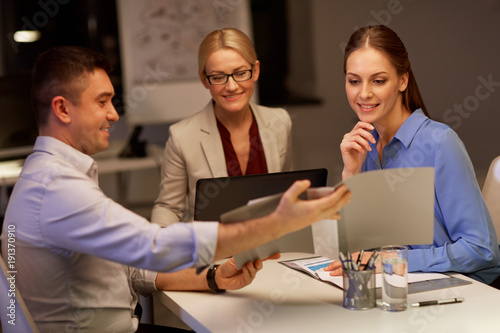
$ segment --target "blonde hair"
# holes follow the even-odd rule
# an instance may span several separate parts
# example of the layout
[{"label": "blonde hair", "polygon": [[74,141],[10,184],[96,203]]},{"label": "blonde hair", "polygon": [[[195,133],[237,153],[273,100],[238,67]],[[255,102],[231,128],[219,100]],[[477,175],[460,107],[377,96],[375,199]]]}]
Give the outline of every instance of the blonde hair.
[{"label": "blonde hair", "polygon": [[224,28],[222,29],[213,31],[206,36],[200,45],[198,55],[198,69],[200,77],[206,77],[205,67],[208,59],[212,53],[222,49],[232,49],[240,53],[243,58],[253,66],[254,66],[257,60],[255,49],[253,44],[246,34],[239,30],[234,28]]}]

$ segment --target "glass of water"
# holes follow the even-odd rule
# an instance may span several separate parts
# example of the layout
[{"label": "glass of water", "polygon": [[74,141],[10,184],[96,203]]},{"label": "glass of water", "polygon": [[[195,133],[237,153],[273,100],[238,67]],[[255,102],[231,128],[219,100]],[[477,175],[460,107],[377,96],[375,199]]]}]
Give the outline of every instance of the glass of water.
[{"label": "glass of water", "polygon": [[408,249],[406,246],[396,245],[382,246],[380,255],[382,260],[382,297],[381,306],[383,310],[390,311],[403,311],[407,309],[408,279]]}]

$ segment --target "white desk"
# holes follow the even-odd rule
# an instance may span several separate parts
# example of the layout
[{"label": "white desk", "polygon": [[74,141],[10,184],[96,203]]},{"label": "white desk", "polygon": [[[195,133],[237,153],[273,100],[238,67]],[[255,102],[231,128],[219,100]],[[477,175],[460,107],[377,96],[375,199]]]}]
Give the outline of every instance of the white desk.
[{"label": "white desk", "polygon": [[[161,292],[161,302],[177,315],[196,332],[254,333],[259,332],[356,332],[451,332],[455,333],[468,332],[500,332],[500,291],[476,281],[472,284],[444,289],[412,294],[408,296],[409,303],[427,300],[464,297],[466,302],[457,304],[411,308],[404,312],[390,313],[377,308],[364,311],[347,310],[342,307],[342,290],[328,284],[316,280],[304,274],[285,267],[275,260],[266,262],[251,285],[237,291],[230,291],[223,294],[214,294],[207,292]],[[281,260],[305,257],[312,255],[287,253],[282,255]],[[460,278],[474,281],[461,275]]]}]

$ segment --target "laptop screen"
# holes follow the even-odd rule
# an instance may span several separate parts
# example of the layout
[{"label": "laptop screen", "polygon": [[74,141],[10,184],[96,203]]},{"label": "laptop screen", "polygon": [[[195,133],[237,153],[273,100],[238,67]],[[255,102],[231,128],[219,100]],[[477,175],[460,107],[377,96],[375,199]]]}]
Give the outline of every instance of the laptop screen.
[{"label": "laptop screen", "polygon": [[196,187],[194,217],[194,221],[220,221],[220,215],[231,210],[247,204],[249,200],[260,198],[266,196],[284,192],[297,180],[307,179],[311,181],[311,187],[319,187],[326,186],[328,173],[326,169],[315,169],[265,174],[199,179],[197,182]]}]

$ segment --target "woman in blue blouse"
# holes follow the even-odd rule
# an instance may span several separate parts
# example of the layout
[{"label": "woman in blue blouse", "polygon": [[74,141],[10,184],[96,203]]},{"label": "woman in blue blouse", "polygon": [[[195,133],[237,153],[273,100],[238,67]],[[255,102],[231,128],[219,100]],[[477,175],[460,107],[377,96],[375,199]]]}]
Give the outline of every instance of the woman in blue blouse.
[{"label": "woman in blue blouse", "polygon": [[[343,137],[340,147],[344,165],[342,175],[344,179],[361,172],[380,169],[410,167],[435,167],[435,215],[433,244],[423,245],[411,245],[408,258],[409,271],[438,272],[456,271],[491,285],[500,275],[499,248],[495,230],[489,213],[481,195],[472,164],[464,145],[455,132],[447,125],[431,120],[428,115],[412,71],[405,46],[394,32],[386,26],[372,26],[359,29],[352,35],[345,51],[344,64],[346,96],[359,121],[352,130]],[[333,265],[330,269],[339,268]]]}]

